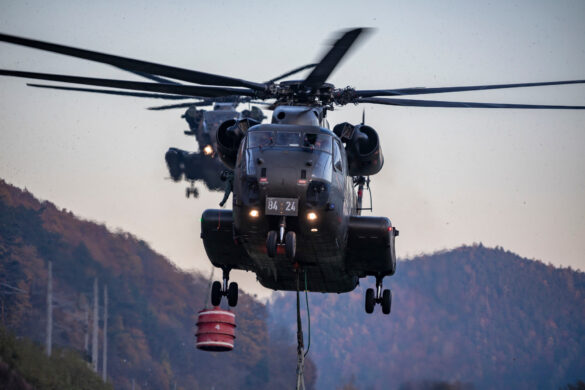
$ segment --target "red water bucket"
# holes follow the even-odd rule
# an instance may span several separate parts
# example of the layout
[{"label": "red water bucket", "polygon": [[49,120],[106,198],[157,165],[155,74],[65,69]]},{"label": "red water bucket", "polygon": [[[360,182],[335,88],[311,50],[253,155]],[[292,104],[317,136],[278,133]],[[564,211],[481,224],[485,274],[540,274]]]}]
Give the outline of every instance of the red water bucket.
[{"label": "red water bucket", "polygon": [[235,315],[232,311],[223,310],[217,306],[211,309],[204,309],[199,312],[198,317],[196,337],[196,348],[207,351],[230,351],[234,348],[235,330]]}]

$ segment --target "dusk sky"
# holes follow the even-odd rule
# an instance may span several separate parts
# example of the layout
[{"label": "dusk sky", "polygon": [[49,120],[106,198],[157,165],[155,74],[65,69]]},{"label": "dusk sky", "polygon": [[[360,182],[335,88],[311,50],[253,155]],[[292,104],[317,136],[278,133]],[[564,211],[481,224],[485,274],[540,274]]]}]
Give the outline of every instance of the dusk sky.
[{"label": "dusk sky", "polygon": [[[361,89],[432,87],[585,79],[585,1],[379,1],[279,2],[257,1],[108,1],[90,2],[1,1],[0,6],[0,32],[261,82],[296,67],[319,59],[340,30],[360,26],[376,28],[335,71],[329,81],[339,87],[351,86]],[[363,106],[346,106],[329,113],[329,123],[360,122],[363,107],[366,111],[366,123],[379,131],[386,161],[382,172],[372,178],[374,215],[387,215],[400,230],[396,251],[401,259],[481,241],[485,246],[500,246],[528,258],[585,271],[585,111],[518,110]],[[223,195],[200,188],[199,200],[184,198],[185,185],[169,181],[163,153],[171,146],[195,151],[195,140],[182,134],[188,125],[181,117],[183,110],[152,112],[144,108],[161,103],[155,100],[27,88],[25,79],[1,77],[0,82],[0,177],[80,216],[138,236],[183,269],[212,270],[201,245],[199,219],[203,210],[216,207]],[[137,79],[110,66],[0,43],[0,68],[122,79]],[[510,103],[585,105],[585,85],[574,85],[424,96],[429,99]],[[270,292],[260,287],[252,274],[235,273],[231,276],[244,289],[264,297]]]}]

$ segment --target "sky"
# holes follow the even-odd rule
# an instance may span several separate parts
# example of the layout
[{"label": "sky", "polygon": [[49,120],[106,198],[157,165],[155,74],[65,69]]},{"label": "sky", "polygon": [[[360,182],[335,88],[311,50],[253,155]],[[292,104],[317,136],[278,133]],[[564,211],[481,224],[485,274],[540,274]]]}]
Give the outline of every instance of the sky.
[{"label": "sky", "polygon": [[[360,26],[375,28],[328,79],[338,87],[352,86],[361,89],[431,87],[585,79],[585,1],[475,1],[307,1],[285,2],[255,1],[93,1],[0,1],[0,32],[255,81],[267,80],[293,68],[320,59],[340,30]],[[386,215],[401,231],[396,247],[400,259],[480,242],[487,246],[500,246],[528,258],[585,271],[585,111],[513,110],[363,106],[349,105],[329,113],[329,123],[358,122],[365,107],[366,123],[378,130],[385,158],[384,170],[372,178],[373,215]],[[163,154],[172,146],[195,151],[195,141],[182,134],[188,127],[181,117],[182,110],[151,112],[144,108],[160,103],[154,100],[35,89],[26,86],[26,80],[2,77],[0,81],[0,177],[80,216],[138,236],[181,268],[211,272],[200,238],[200,217],[204,209],[216,208],[223,194],[208,192],[200,186],[200,199],[185,199],[184,185],[169,181]],[[135,78],[110,66],[0,43],[0,68],[122,79]],[[423,98],[508,103],[585,105],[585,85],[434,95]],[[259,286],[252,273],[234,272],[231,277],[245,290],[266,298],[271,292]]]}]

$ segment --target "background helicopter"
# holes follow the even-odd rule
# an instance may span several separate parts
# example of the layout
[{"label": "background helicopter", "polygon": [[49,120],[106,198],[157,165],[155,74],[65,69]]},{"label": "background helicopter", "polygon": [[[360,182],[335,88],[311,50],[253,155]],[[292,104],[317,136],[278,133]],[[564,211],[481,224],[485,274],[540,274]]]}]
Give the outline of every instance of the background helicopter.
[{"label": "background helicopter", "polygon": [[[217,157],[216,132],[220,125],[227,120],[234,119],[250,118],[261,123],[266,117],[257,105],[266,105],[266,103],[245,98],[229,97],[209,98],[198,97],[198,101],[150,107],[148,109],[157,111],[175,109],[188,108],[182,116],[189,125],[189,130],[183,134],[195,137],[199,152],[192,152],[172,147],[164,154],[170,178],[176,182],[184,180],[190,182],[190,187],[186,188],[186,197],[198,198],[198,191],[193,184],[201,180],[210,191],[226,191],[226,176],[231,176],[231,171],[227,170]],[[41,88],[135,97],[174,100],[182,100],[187,98],[179,95],[168,95],[114,91],[99,89],[69,87],[29,83],[28,86]],[[143,72],[121,69],[158,83],[180,85],[175,81]],[[304,70],[313,67],[317,64],[309,64],[293,70],[268,81],[274,82],[288,77]],[[240,111],[236,110],[242,103],[248,103],[248,107]],[[229,192],[219,205],[224,206]],[[212,110],[203,109],[212,106]]]},{"label": "background helicopter", "polygon": [[[363,30],[357,29],[348,32],[340,38],[311,74],[304,81],[275,84],[260,83],[174,68],[91,52],[9,36],[1,36],[5,41],[107,63],[123,61],[126,65],[131,64],[137,69],[204,85],[214,85],[220,87],[206,87],[186,85],[179,86],[164,84],[140,83],[128,81],[100,79],[2,70],[0,74],[113,87],[189,95],[196,95],[216,97],[238,95],[260,99],[275,99],[275,124],[282,123],[285,117],[297,114],[297,120],[287,124],[316,126],[297,110],[279,110],[279,107],[306,107],[302,113],[314,113],[319,125],[324,126],[324,114],[335,105],[342,105],[350,103],[368,103],[390,105],[437,107],[516,108],[583,109],[583,106],[526,105],[436,101],[384,98],[377,96],[395,96],[521,87],[583,83],[583,80],[537,83],[438,88],[406,88],[390,90],[356,90],[352,88],[338,89],[325,82],[334,68]],[[370,175],[380,170],[370,172],[366,168],[377,160],[380,169],[382,161],[375,157],[373,161],[364,157],[364,150],[379,150],[378,138],[375,131],[350,125],[344,125],[335,132],[337,137],[345,141],[345,148],[349,162],[345,168],[350,176],[361,177],[361,167]],[[224,128],[226,138],[222,141],[221,128],[218,134],[220,156],[226,161],[233,159],[247,128],[242,129],[241,122],[234,121]],[[362,272],[355,271],[347,273],[354,278],[372,273],[378,277],[393,273],[393,269],[386,264],[380,270],[372,271],[375,267],[368,269],[362,261]],[[263,256],[247,248],[247,253],[254,260],[254,255]],[[227,294],[227,277],[224,277],[224,288],[221,294]],[[286,245],[288,254],[294,253],[294,246]],[[261,268],[254,268],[262,282]],[[233,265],[224,263],[223,268],[228,270]],[[268,249],[273,230],[269,230]],[[355,234],[358,238],[363,231],[356,230]],[[343,217],[356,213],[349,210]],[[327,275],[332,280],[337,275]],[[281,271],[287,272],[286,265]],[[379,293],[375,300],[381,299]],[[238,224],[237,217],[234,223]]]}]

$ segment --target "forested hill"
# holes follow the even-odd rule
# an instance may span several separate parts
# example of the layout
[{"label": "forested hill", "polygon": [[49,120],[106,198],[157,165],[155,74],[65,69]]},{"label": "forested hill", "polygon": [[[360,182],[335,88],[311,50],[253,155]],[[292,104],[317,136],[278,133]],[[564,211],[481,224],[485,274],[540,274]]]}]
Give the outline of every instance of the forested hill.
[{"label": "forested hill", "polygon": [[[180,271],[167,260],[150,249],[146,243],[126,233],[113,233],[101,225],[78,219],[71,213],[57,209],[53,204],[36,200],[32,195],[0,180],[0,298],[2,302],[2,324],[16,334],[44,343],[46,332],[47,266],[49,261],[53,263],[54,319],[53,344],[85,353],[86,324],[85,313],[92,303],[94,278],[98,277],[100,293],[100,330],[103,326],[102,317],[103,287],[107,285],[109,301],[107,372],[109,379],[116,389],[131,389],[133,380],[137,389],[178,389],[269,389],[290,387],[295,381],[296,353],[292,334],[281,331],[276,333],[291,336],[270,340],[267,324],[267,307],[241,292],[237,309],[236,349],[227,353],[209,353],[195,350],[193,336],[196,313],[204,307],[208,283],[203,277]],[[306,379],[311,389],[317,375],[314,366],[309,360]],[[100,333],[99,370],[102,371],[102,337]]]},{"label": "forested hill", "polygon": [[[395,276],[385,279],[385,286],[393,288],[393,303],[391,316],[382,315],[379,305],[371,316],[364,313],[364,289],[373,286],[375,282],[362,280],[362,286],[349,294],[309,294],[312,338],[310,355],[319,369],[317,387],[321,389],[335,388],[341,384],[351,382],[359,389],[426,389],[437,388],[468,389],[558,389],[585,377],[585,273],[567,269],[561,269],[535,261],[525,259],[501,249],[490,249],[477,245],[420,257],[399,263]],[[273,301],[271,311],[274,323],[283,325],[288,324],[295,308],[290,296]],[[452,387],[432,387],[428,383],[452,383]]]}]

